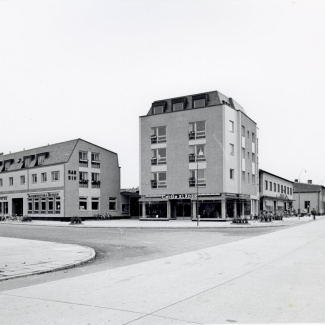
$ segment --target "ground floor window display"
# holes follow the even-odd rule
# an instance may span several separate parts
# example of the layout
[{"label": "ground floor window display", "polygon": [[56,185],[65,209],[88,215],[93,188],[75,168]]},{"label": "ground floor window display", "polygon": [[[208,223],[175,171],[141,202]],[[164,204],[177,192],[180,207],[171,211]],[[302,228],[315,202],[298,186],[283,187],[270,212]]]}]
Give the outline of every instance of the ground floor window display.
[{"label": "ground floor window display", "polygon": [[198,214],[200,219],[205,220],[227,219],[243,217],[250,217],[253,210],[252,201],[254,201],[253,205],[257,207],[257,200],[233,198],[229,198],[218,196],[219,197],[200,198],[196,201],[196,194],[189,198],[175,198],[176,194],[170,197],[162,195],[161,201],[159,198],[154,199],[144,198],[140,201],[140,218],[154,219],[165,218],[173,220],[178,219],[189,219],[196,220]]}]

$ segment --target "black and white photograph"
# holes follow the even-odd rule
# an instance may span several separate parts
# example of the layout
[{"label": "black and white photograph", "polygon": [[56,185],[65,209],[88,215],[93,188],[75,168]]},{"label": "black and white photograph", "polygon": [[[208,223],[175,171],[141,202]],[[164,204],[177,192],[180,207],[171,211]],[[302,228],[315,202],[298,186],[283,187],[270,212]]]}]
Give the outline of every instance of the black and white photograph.
[{"label": "black and white photograph", "polygon": [[0,0],[0,266],[0,323],[4,325],[141,325],[223,324],[325,324],[325,90],[325,0]]}]

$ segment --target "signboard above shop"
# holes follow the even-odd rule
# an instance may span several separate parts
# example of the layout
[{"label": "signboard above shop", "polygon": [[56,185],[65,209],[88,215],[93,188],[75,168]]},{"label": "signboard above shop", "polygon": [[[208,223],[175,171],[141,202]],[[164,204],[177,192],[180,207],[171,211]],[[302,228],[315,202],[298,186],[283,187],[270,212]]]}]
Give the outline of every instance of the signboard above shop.
[{"label": "signboard above shop", "polygon": [[59,196],[59,193],[57,192],[45,192],[41,193],[37,193],[27,194],[27,197],[30,198],[47,197],[54,197]]}]

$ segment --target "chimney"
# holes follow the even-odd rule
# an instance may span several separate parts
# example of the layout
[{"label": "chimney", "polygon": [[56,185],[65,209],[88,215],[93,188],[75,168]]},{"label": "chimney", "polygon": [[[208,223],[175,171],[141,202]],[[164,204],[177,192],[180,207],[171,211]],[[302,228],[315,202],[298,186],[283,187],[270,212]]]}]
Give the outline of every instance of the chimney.
[{"label": "chimney", "polygon": [[298,179],[295,179],[295,182],[298,183]]},{"label": "chimney", "polygon": [[308,180],[308,184],[312,184],[312,180]]}]

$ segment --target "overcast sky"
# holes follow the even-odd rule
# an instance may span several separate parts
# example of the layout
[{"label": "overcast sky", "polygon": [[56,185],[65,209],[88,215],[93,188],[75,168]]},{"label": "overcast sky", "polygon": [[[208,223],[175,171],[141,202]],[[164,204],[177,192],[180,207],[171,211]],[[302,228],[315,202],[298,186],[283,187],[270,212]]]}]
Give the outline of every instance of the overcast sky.
[{"label": "overcast sky", "polygon": [[0,93],[1,123],[0,152],[7,153],[80,138],[118,153],[123,187],[134,187],[139,185],[139,116],[146,115],[153,101],[168,98],[215,90],[235,99],[258,125],[260,132],[260,168],[290,180],[297,178],[303,168],[308,173],[301,173],[301,182],[311,178],[313,182],[325,185],[324,150],[325,130],[325,1],[307,0],[303,1],[269,0],[117,0],[0,0]]}]

